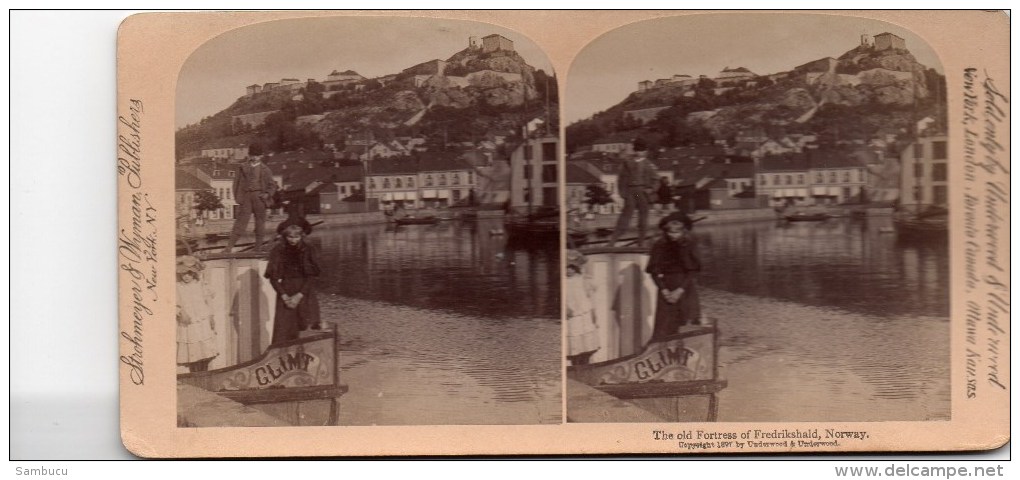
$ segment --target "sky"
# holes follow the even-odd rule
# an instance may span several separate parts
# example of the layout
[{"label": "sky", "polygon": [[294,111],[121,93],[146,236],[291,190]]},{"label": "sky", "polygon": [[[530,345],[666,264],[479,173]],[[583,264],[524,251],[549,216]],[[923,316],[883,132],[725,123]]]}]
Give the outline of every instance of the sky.
[{"label": "sky", "polygon": [[759,75],[786,71],[810,61],[830,56],[836,58],[860,44],[861,34],[893,33],[905,39],[907,48],[921,64],[942,71],[941,64],[933,50],[922,39],[905,29],[886,22],[838,15],[778,14],[761,12],[744,14],[710,14],[672,17],[638,22],[610,31],[593,41],[576,56],[566,77],[566,89],[562,104],[566,124],[581,120],[619,103],[637,88],[638,82],[670,77],[675,74],[716,76],[724,68],[745,67]]},{"label": "sky", "polygon": [[185,62],[178,77],[175,125],[180,128],[223,110],[244,94],[246,85],[277,82],[282,78],[324,80],[331,71],[353,70],[368,78],[397,73],[406,68],[433,59],[446,59],[467,47],[469,36],[483,37],[495,33],[511,39],[516,50],[529,65],[549,73],[553,71],[546,54],[529,39],[510,30],[490,24],[458,20],[388,17],[340,17],[278,20],[244,27],[224,33],[199,47]]}]

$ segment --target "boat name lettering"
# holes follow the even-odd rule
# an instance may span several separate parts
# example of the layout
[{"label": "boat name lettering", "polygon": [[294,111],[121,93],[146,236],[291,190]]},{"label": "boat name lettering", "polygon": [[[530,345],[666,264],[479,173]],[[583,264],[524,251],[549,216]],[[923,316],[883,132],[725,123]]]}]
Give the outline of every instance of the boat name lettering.
[{"label": "boat name lettering", "polygon": [[317,359],[313,356],[302,351],[298,351],[293,353],[286,353],[256,368],[254,372],[257,381],[260,386],[266,386],[275,382],[286,373],[292,371],[297,370],[308,372],[310,364]]},{"label": "boat name lettering", "polygon": [[647,380],[653,377],[667,367],[675,365],[682,366],[687,366],[689,359],[697,353],[692,350],[682,347],[673,348],[665,347],[654,354],[637,361],[633,364],[632,369],[637,378],[641,380]]}]

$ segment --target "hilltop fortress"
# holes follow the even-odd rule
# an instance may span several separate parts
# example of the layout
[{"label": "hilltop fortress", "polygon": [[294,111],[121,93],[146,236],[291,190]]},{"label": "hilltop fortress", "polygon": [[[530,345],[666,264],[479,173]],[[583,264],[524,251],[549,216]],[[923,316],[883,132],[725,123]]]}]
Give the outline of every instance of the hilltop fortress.
[{"label": "hilltop fortress", "polygon": [[[669,78],[654,80],[644,80],[638,83],[637,93],[664,87],[681,87],[685,92],[691,90],[702,80],[711,80],[715,85],[715,94],[723,93],[736,85],[755,86],[756,79],[765,78],[774,81],[789,78],[795,75],[805,74],[805,79],[811,84],[825,73],[835,73],[839,61],[831,57],[827,57],[795,67],[791,72],[783,72],[762,76],[754,73],[743,67],[732,68],[726,67],[714,77],[700,75],[696,77],[686,74],[676,74]],[[894,34],[887,32],[872,36],[865,34],[861,34],[860,45],[854,50],[861,51],[879,52],[890,51],[906,51],[906,44],[904,39]],[[909,78],[911,72],[895,72],[893,76]],[[882,69],[891,72],[895,70]]]},{"label": "hilltop fortress", "polygon": [[[490,69],[471,72],[463,72],[463,68],[447,69],[453,64],[461,67],[465,65],[453,62],[457,55],[448,60],[434,59],[403,70],[400,75],[390,75],[369,79],[352,70],[341,71],[333,70],[322,82],[315,79],[302,80],[295,78],[283,78],[278,82],[247,85],[244,97],[251,97],[264,92],[274,92],[287,91],[296,93],[312,83],[321,84],[326,92],[325,96],[330,96],[330,92],[338,90],[349,85],[354,85],[354,90],[361,90],[365,81],[374,80],[384,85],[400,76],[414,76],[414,87],[423,87],[432,77],[443,77],[454,86],[465,86],[487,81],[484,77],[498,77],[508,82],[519,82],[524,78],[520,72],[501,71]],[[492,34],[481,38],[480,44],[477,36],[468,37],[468,46],[466,52],[491,56],[503,55],[508,56],[516,55],[513,41],[497,34]]]}]

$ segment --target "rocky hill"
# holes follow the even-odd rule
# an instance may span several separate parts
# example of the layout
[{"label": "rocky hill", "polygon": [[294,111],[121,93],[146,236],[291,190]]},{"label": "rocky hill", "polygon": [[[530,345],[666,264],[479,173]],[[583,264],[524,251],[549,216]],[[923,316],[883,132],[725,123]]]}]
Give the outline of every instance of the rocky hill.
[{"label": "rocky hill", "polygon": [[468,48],[453,55],[445,61],[432,60],[383,77],[338,85],[310,82],[296,89],[276,89],[242,96],[226,109],[178,131],[176,136],[178,158],[198,150],[217,139],[242,135],[261,145],[265,151],[281,151],[296,147],[311,147],[340,142],[350,133],[370,129],[383,138],[394,135],[421,135],[446,141],[477,140],[489,129],[516,129],[530,116],[538,115],[545,111],[547,94],[555,109],[555,78],[533,68],[514,50],[484,51],[480,48]]},{"label": "rocky hill", "polygon": [[[567,128],[567,147],[572,151],[605,136],[624,130],[641,129],[651,138],[655,132],[664,136],[665,147],[721,139],[732,139],[739,131],[755,129],[774,134],[817,134],[823,140],[866,140],[882,132],[895,131],[905,132],[914,119],[940,114],[944,119],[945,99],[936,100],[936,92],[944,92],[944,77],[919,63],[908,50],[893,48],[878,50],[869,45],[862,45],[847,52],[836,59],[828,58],[812,61],[788,71],[737,80],[721,79],[702,79],[694,85],[667,84],[635,92],[618,105]],[[667,106],[656,119],[646,123],[636,121],[625,112]]]}]

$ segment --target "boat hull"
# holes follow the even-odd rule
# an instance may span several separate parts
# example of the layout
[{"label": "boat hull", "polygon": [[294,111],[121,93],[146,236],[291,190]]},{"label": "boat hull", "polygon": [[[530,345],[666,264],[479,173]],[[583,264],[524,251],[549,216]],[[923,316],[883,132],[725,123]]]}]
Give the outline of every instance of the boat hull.
[{"label": "boat hull", "polygon": [[[587,273],[595,286],[591,297],[599,333],[599,349],[592,357],[593,363],[567,367],[568,385],[580,385],[584,388],[568,388],[568,420],[579,422],[615,422],[650,415],[661,421],[716,421],[718,409],[717,393],[727,386],[727,382],[719,378],[717,364],[719,331],[716,325],[684,325],[673,335],[651,342],[657,288],[644,271],[648,258],[648,249],[635,247],[581,248],[587,259]],[[599,395],[584,390],[591,390],[618,401],[616,406],[597,406]]]}]

